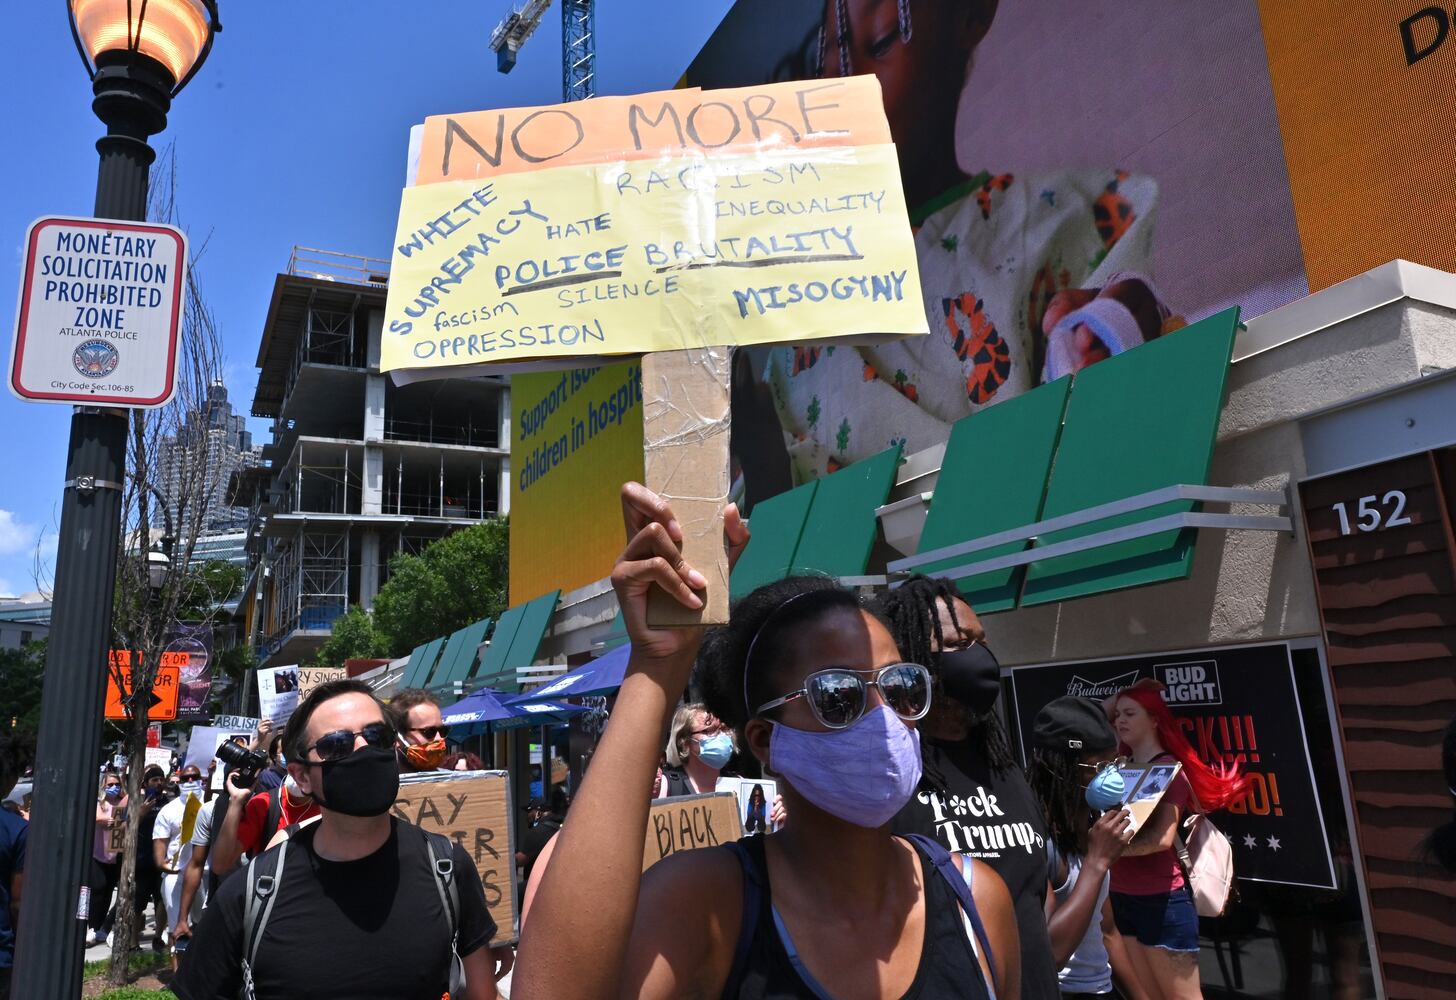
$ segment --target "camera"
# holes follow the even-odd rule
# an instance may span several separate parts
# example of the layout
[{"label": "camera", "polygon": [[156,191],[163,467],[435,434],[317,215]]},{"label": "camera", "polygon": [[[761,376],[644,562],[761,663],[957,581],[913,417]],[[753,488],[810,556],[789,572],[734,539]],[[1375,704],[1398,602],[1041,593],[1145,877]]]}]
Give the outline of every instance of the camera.
[{"label": "camera", "polygon": [[230,769],[242,775],[249,784],[256,778],[257,774],[269,765],[268,757],[260,751],[250,750],[230,741],[224,741],[217,747],[216,756]]}]

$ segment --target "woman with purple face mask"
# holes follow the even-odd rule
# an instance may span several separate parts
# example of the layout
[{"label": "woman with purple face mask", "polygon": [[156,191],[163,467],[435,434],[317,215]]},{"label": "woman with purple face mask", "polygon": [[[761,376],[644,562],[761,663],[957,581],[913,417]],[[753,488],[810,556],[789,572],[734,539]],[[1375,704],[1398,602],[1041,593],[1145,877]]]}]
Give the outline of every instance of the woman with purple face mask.
[{"label": "woman with purple face mask", "polygon": [[[699,607],[704,580],[677,551],[682,532],[666,503],[640,485],[630,483],[623,492],[630,541],[612,576],[633,648],[616,706],[522,930],[513,997],[920,998],[1019,997],[1018,943],[1010,898],[998,877],[978,862],[965,869],[941,849],[892,836],[889,824],[920,781],[920,755],[915,723],[929,707],[929,677],[923,667],[904,663],[885,625],[830,579],[797,578],[766,585],[734,605],[729,625],[712,632],[699,658],[702,630],[648,628],[646,596],[657,585],[688,607]],[[696,660],[705,705],[776,778],[794,820],[781,831],[723,847],[674,854],[640,874],[652,777],[662,734]],[[747,543],[747,530],[730,504],[723,518],[731,557]],[[583,885],[592,885],[591,906],[582,906]]]}]

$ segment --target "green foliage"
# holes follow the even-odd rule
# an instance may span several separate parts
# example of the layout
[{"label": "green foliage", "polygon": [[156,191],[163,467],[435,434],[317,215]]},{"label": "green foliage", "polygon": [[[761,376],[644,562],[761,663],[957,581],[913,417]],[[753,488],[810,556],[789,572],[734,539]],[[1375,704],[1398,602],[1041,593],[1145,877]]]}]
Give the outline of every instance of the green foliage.
[{"label": "green foliage", "polygon": [[14,729],[18,733],[35,733],[38,728],[47,641],[39,640],[17,650],[0,650],[0,733]]},{"label": "green foliage", "polygon": [[163,1000],[163,998],[175,998],[174,994],[168,989],[151,990],[132,986],[124,986],[105,991],[97,996],[95,1000]]},{"label": "green foliage", "polygon": [[225,603],[238,594],[244,582],[244,572],[241,567],[222,560],[210,560],[193,569],[178,584],[181,588],[176,615],[179,620],[204,620],[212,617],[218,605]]},{"label": "green foliage", "polygon": [[379,631],[370,613],[356,604],[344,615],[334,621],[331,636],[316,653],[315,661],[318,666],[341,667],[347,659],[370,659],[388,656],[390,645],[386,636]]},{"label": "green foliage", "polygon": [[251,646],[239,645],[219,652],[214,660],[214,670],[236,681],[242,681],[257,664],[256,652]]},{"label": "green foliage", "polygon": [[508,605],[508,575],[509,535],[506,517],[480,523],[432,543],[417,556],[401,555],[391,560],[389,580],[374,598],[373,627],[385,640],[388,656],[402,656],[419,644],[440,637],[483,617],[499,615]]}]

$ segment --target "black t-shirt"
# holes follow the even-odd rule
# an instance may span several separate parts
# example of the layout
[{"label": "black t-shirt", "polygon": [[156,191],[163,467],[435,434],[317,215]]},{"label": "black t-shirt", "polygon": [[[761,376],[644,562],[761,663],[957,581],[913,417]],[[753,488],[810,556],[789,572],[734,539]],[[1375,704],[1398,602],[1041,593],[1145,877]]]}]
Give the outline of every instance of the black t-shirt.
[{"label": "black t-shirt", "polygon": [[[380,850],[357,861],[331,862],[318,857],[312,849],[317,824],[299,830],[290,840],[274,906],[264,931],[253,973],[257,1000],[304,997],[314,1000],[438,1000],[448,989],[450,953],[449,923],[438,893],[423,832],[412,825],[394,819],[390,838]],[[241,868],[238,877],[225,881],[205,911],[170,989],[184,1000],[235,1000],[240,990],[247,879]],[[458,899],[458,950],[462,957],[488,945],[497,928],[487,911],[478,872],[458,843],[453,852]]]},{"label": "black t-shirt", "polygon": [[1042,808],[1018,767],[999,774],[964,744],[943,744],[925,740],[925,757],[945,780],[946,794],[933,790],[926,780],[893,822],[894,833],[920,833],[936,838],[951,852],[967,854],[990,865],[1005,882],[1014,903],[1021,945],[1021,989],[1025,1000],[1058,1000],[1060,993],[1051,954],[1044,907],[1049,867],[1047,833]]}]

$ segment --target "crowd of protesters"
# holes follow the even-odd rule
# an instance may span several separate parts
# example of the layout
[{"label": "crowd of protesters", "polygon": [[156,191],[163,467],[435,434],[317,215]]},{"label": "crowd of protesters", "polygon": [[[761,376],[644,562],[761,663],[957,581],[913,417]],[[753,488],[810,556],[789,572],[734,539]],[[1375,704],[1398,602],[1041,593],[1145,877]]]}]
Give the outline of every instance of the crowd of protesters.
[{"label": "crowd of protesters", "polygon": [[[629,665],[587,775],[572,790],[553,782],[526,806],[530,828],[513,846],[522,906],[515,935],[493,923],[475,863],[457,842],[394,816],[402,775],[480,768],[477,756],[451,746],[439,703],[425,690],[407,690],[384,704],[356,680],[325,682],[302,699],[281,733],[261,724],[250,746],[267,764],[249,772],[219,761],[145,770],[138,803],[128,802],[125,775],[104,771],[99,782],[88,924],[93,944],[111,934],[122,861],[113,832],[137,809],[136,920],[150,902],[156,913],[153,947],[173,951],[172,990],[183,1000],[226,997],[493,998],[504,975],[513,997],[1014,997],[1198,998],[1198,920],[1174,840],[1189,810],[1218,810],[1244,792],[1241,777],[1205,766],[1182,738],[1156,687],[1137,685],[1104,704],[1067,696],[1037,714],[1023,767],[999,717],[1000,668],[976,611],[946,582],[916,577],[868,602],[829,579],[799,576],[765,585],[734,604],[728,625],[711,630],[648,628],[645,596],[656,587],[695,607],[702,578],[677,555],[677,524],[661,500],[634,483],[624,490],[630,539],[613,576],[632,646]],[[640,863],[651,799],[714,792],[723,776],[774,778],[772,805],[761,796],[752,834],[723,848],[678,853],[642,872]],[[24,819],[0,812],[0,981],[5,982],[24,865]],[[1177,761],[1183,769],[1136,833],[1112,780],[1126,761]],[[729,550],[740,552],[748,532],[731,505],[724,516]],[[491,944],[517,936],[518,950]]]}]

